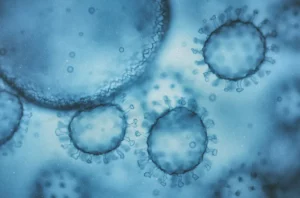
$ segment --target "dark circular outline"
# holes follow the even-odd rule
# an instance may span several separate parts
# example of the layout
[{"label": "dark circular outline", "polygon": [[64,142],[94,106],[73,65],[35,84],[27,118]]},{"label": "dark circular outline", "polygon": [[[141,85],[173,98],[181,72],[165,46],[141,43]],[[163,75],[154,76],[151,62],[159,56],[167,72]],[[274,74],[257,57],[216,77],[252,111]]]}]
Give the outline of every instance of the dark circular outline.
[{"label": "dark circular outline", "polygon": [[[160,115],[151,126],[148,133],[149,133],[148,137],[147,138],[147,150],[149,158],[156,166],[157,167],[163,172],[170,175],[184,174],[193,170],[203,161],[204,155],[206,153],[208,146],[208,138],[207,129],[204,124],[202,118],[195,112],[187,108],[187,107],[180,106],[178,107],[177,107],[170,109],[167,110]],[[150,157],[153,155],[150,148],[150,144],[151,144],[149,141],[151,135],[154,128],[157,124],[160,119],[168,114],[173,111],[179,109],[184,109],[191,113],[191,114],[196,116],[200,121],[200,124],[203,126],[205,135],[205,149],[197,162],[196,165],[195,165],[188,169],[183,171],[184,172],[169,172],[168,170],[164,170],[159,164],[159,163],[152,159],[154,158]]]},{"label": "dark circular outline", "polygon": [[[68,125],[68,135],[71,141],[75,148],[83,153],[88,154],[97,155],[95,156],[106,154],[118,148],[124,140],[126,135],[128,126],[126,113],[125,112],[119,105],[115,104],[101,104],[103,105],[98,105],[98,106],[77,111],[72,117]],[[121,134],[122,132],[122,137],[120,142],[114,147],[112,149],[108,150],[105,152],[88,152],[78,146],[72,134],[72,131],[71,126],[74,119],[75,118],[81,114],[81,113],[86,112],[92,111],[92,110],[97,108],[101,108],[102,107],[112,107],[116,108],[120,113],[121,111],[122,117],[119,118],[121,118],[123,122],[122,129]]]},{"label": "dark circular outline", "polygon": [[[266,38],[265,36],[259,28],[252,22],[248,21],[244,21],[240,19],[236,19],[238,20],[231,20],[223,24],[210,33],[208,37],[205,42],[204,41],[202,52],[203,50],[203,59],[204,61],[208,66],[211,72],[213,73],[220,79],[228,80],[233,81],[238,81],[249,77],[253,75],[259,71],[262,65],[266,58],[267,48]],[[241,77],[230,78],[225,76],[225,75],[220,74],[214,69],[212,65],[208,63],[206,53],[207,45],[210,41],[211,43],[211,36],[214,34],[219,34],[219,33],[224,26],[229,27],[238,23],[241,23],[245,25],[251,25],[259,34],[260,40],[262,41],[263,45],[263,56],[259,63],[256,65],[254,70],[251,70],[247,72],[245,76]]]},{"label": "dark circular outline", "polygon": [[5,138],[1,139],[0,140],[0,147],[7,143],[8,141],[12,139],[15,134],[19,129],[22,119],[24,115],[24,108],[22,103],[18,95],[12,93],[5,90],[1,90],[0,93],[0,94],[3,93],[3,92],[8,94],[9,95],[16,97],[17,99],[18,104],[20,105],[21,111],[20,115],[18,117],[18,121],[13,128],[13,130],[10,134],[10,135]]},{"label": "dark circular outline", "polygon": [[[128,82],[123,85],[119,87],[107,97],[103,97],[99,94],[101,93],[87,95],[81,97],[77,97],[76,100],[72,99],[66,102],[60,102],[61,100],[65,100],[69,99],[65,97],[52,99],[52,97],[41,97],[43,91],[39,91],[37,95],[26,91],[23,87],[15,83],[15,78],[9,78],[0,68],[0,77],[10,86],[18,92],[18,94],[30,102],[43,107],[53,109],[67,110],[76,109],[83,107],[96,106],[102,105],[98,100],[102,101],[112,96],[118,92],[126,87],[126,85],[130,86],[130,82]],[[170,0],[161,0],[161,4],[165,5],[164,9],[164,19],[165,17],[164,29],[161,29],[164,31],[164,35],[161,39],[160,44],[157,48],[156,53],[161,48],[162,44],[165,39],[171,24],[171,16],[172,12]],[[156,43],[153,40],[152,44]],[[141,76],[136,77],[140,78]]]}]

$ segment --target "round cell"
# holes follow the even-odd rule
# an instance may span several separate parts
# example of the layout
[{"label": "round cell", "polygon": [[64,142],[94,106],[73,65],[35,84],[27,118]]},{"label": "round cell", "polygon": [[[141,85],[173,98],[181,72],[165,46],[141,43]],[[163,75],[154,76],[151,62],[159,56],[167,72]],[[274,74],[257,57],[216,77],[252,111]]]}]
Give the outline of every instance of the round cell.
[{"label": "round cell", "polygon": [[68,66],[67,69],[68,72],[71,73],[74,71],[74,67],[72,66]]},{"label": "round cell", "polygon": [[204,61],[206,62],[212,72],[216,74],[219,78],[231,80],[239,80],[249,76],[257,72],[260,66],[263,62],[265,58],[266,49],[265,45],[266,45],[265,37],[259,29],[250,22],[244,22],[237,20],[223,25],[219,27],[210,34],[204,45],[203,50]]},{"label": "round cell", "polygon": [[69,132],[70,138],[76,148],[82,152],[95,155],[99,155],[107,153],[117,148],[121,143],[124,138],[126,132],[127,124],[126,118],[125,114],[121,108],[115,105],[103,105],[95,108],[82,111],[78,112],[72,119],[69,125]]},{"label": "round cell", "polygon": [[206,129],[200,117],[194,112],[184,107],[177,107],[166,112],[160,116],[150,129],[147,141],[148,147],[148,153],[150,158],[156,166],[164,172],[171,175],[184,173],[192,170],[200,164],[203,159],[203,156],[207,148],[208,139]]},{"label": "round cell", "polygon": [[13,137],[14,133],[18,130],[23,114],[23,107],[21,102],[17,96],[12,94],[5,91],[1,91],[0,94],[0,109],[1,107],[0,116],[0,146],[4,144]]},{"label": "round cell", "polygon": [[36,180],[35,189],[31,196],[34,198],[42,198],[40,197],[47,198],[86,198],[90,197],[89,193],[87,192],[86,187],[87,186],[86,182],[82,186],[83,178],[79,177],[76,173],[65,169],[53,168],[55,169],[43,170]]},{"label": "round cell", "polygon": [[79,32],[78,35],[82,37],[84,34],[83,32]]},{"label": "round cell", "polygon": [[[203,25],[198,29],[199,36],[194,38],[194,42],[198,47],[191,49],[194,54],[199,55],[199,59],[195,61],[196,65],[201,67],[204,66],[209,68],[202,73],[206,82],[211,81],[212,86],[219,86],[221,82],[225,83],[224,91],[227,92],[234,90],[241,93],[244,89],[252,84],[258,84],[259,82],[257,78],[261,78],[267,76],[271,73],[271,68],[267,65],[276,63],[271,54],[279,52],[279,46],[270,43],[277,35],[272,23],[267,19],[257,22],[258,18],[259,10],[255,9],[252,13],[247,13],[248,6],[244,6],[239,8],[234,8],[231,5],[218,15],[213,15],[208,19],[203,19]],[[193,74],[198,75],[197,69],[193,69]]]},{"label": "round cell", "polygon": [[[113,1],[99,0],[80,1],[76,0],[63,1],[57,0],[50,1],[28,0],[21,1],[0,1],[0,7],[1,15],[0,28],[0,76],[19,92],[24,97],[41,105],[54,108],[73,108],[92,102],[102,101],[137,78],[144,72],[145,68],[154,57],[161,43],[168,28],[169,20],[169,4],[167,0],[117,0]],[[76,65],[76,71],[71,74],[65,69],[70,65]],[[127,49],[120,53],[119,48]],[[25,24],[24,21],[31,21]]]}]

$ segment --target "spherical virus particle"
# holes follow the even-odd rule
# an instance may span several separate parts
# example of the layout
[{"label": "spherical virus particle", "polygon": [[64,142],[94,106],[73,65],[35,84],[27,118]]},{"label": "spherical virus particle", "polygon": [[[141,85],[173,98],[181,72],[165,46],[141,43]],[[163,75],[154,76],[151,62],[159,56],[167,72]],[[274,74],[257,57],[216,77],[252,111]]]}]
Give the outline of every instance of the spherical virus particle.
[{"label": "spherical virus particle", "polygon": [[[125,152],[129,151],[131,147],[135,145],[135,141],[130,138],[130,133],[134,133],[138,120],[135,118],[131,118],[132,112],[134,109],[134,105],[130,103],[129,107],[109,103],[111,104],[104,104],[91,108],[82,109],[74,113],[73,111],[69,112],[60,113],[56,116],[60,118],[55,132],[61,143],[62,148],[66,149],[69,156],[76,160],[79,159],[87,163],[102,163],[107,164],[115,160],[125,158]],[[125,97],[121,95],[119,99],[125,102]]]},{"label": "spherical virus particle", "polygon": [[184,107],[178,107],[165,113],[158,118],[156,123],[151,127],[147,143],[148,145],[148,153],[153,162],[163,171],[170,175],[177,174],[182,174],[193,169],[201,162],[207,146],[207,135],[205,127],[200,117],[195,113]]},{"label": "spherical virus particle", "polygon": [[271,72],[269,71],[264,71],[261,69],[264,62],[276,63],[273,59],[267,56],[270,50],[274,52],[278,51],[278,47],[274,45],[268,46],[268,38],[276,36],[276,32],[272,28],[268,20],[265,20],[258,25],[254,22],[258,11],[254,10],[252,15],[246,16],[247,7],[235,9],[235,13],[231,7],[230,7],[218,16],[214,15],[209,19],[213,22],[211,24],[204,20],[204,26],[199,29],[200,37],[193,40],[197,44],[201,44],[202,49],[192,49],[194,54],[201,54],[203,60],[196,61],[196,65],[208,65],[208,70],[203,74],[208,82],[210,74],[214,74],[218,78],[213,83],[213,85],[218,85],[218,80],[225,80],[226,82],[230,82],[224,90],[227,91],[232,88],[230,83],[236,82],[236,91],[240,92],[243,91],[242,81],[246,87],[249,85],[251,81],[256,84],[257,82],[254,75],[257,74],[259,78]]},{"label": "spherical virus particle", "polygon": [[[170,187],[180,188],[197,180],[204,174],[204,171],[209,171],[211,167],[210,155],[217,156],[217,150],[208,146],[212,143],[217,143],[217,139],[216,135],[208,135],[208,131],[214,127],[214,121],[207,118],[208,114],[206,109],[199,106],[194,98],[190,98],[187,94],[182,96],[174,95],[170,94],[169,96],[164,95],[163,100],[159,98],[149,101],[149,104],[144,105],[145,112],[141,130],[135,135],[142,138],[146,143],[147,147],[137,148],[134,153],[139,157],[137,163],[140,169],[145,171],[144,176],[148,178],[154,178],[163,186],[170,185]],[[167,83],[165,87],[170,87]],[[141,145],[137,143],[136,145]]]},{"label": "spherical virus particle", "polygon": [[75,147],[84,153],[98,155],[107,153],[117,148],[125,136],[127,125],[126,118],[124,112],[117,106],[109,105],[104,106],[100,106],[89,110],[81,111],[75,115],[69,125],[70,137]]},{"label": "spherical virus particle", "polygon": [[18,97],[12,94],[5,91],[1,91],[0,94],[0,106],[1,110],[0,115],[0,146],[4,144],[13,137],[15,132],[18,130],[23,114],[23,107],[21,102]]},{"label": "spherical virus particle", "polygon": [[[19,92],[24,97],[41,105],[56,108],[73,108],[94,102],[99,106],[99,103],[136,79],[144,72],[146,67],[153,59],[162,42],[169,25],[169,2],[165,0],[144,0],[110,1],[102,0],[80,1],[76,0],[64,1],[57,0],[44,2],[37,0],[25,0],[16,2],[6,1],[1,1],[0,6],[6,12],[2,13],[0,36],[0,76]],[[76,72],[69,72],[66,68],[70,65],[76,66]],[[23,23],[24,19],[33,23]]]},{"label": "spherical virus particle", "polygon": [[226,79],[233,80],[237,80],[251,75],[256,72],[264,59],[265,49],[266,51],[265,45],[266,41],[262,33],[251,22],[232,21],[221,26],[214,30],[206,41],[203,50],[204,55],[204,59],[207,64],[212,71],[221,78]]},{"label": "spherical virus particle", "polygon": [[32,193],[32,198],[42,198],[40,197],[49,198],[89,198],[90,194],[88,191],[88,184],[85,178],[79,176],[75,171],[64,168],[59,168],[55,167],[55,168],[44,170],[42,170],[40,174],[36,179],[34,190]]}]

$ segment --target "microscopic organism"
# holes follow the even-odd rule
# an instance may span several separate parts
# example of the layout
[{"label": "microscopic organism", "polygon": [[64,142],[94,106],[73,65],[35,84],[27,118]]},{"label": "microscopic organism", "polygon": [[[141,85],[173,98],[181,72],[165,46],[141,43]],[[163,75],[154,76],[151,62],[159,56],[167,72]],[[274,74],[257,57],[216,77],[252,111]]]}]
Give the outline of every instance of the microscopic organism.
[{"label": "microscopic organism", "polygon": [[204,169],[209,170],[211,167],[211,163],[206,156],[207,152],[214,156],[217,155],[217,149],[208,148],[208,142],[216,143],[218,138],[214,135],[208,135],[208,130],[214,126],[214,121],[206,118],[207,114],[207,110],[199,106],[194,98],[188,98],[180,97],[177,99],[166,96],[163,99],[164,103],[160,103],[153,101],[156,105],[161,106],[166,110],[162,112],[156,111],[152,109],[144,114],[144,119],[143,126],[146,132],[137,134],[146,140],[146,148],[137,148],[135,152],[138,157],[138,166],[143,170],[147,170],[143,173],[145,177],[156,178],[162,186],[167,186],[168,180],[172,181],[169,183],[171,187],[182,187],[186,184],[189,184],[193,180],[197,180]]},{"label": "microscopic organism", "polygon": [[204,153],[206,149],[208,140],[206,130],[201,118],[194,112],[184,107],[177,107],[162,114],[150,128],[149,135],[147,142],[148,154],[150,158],[156,166],[164,172],[171,175],[184,173],[194,169],[202,161]]},{"label": "microscopic organism", "polygon": [[59,116],[67,118],[59,121],[56,131],[55,131],[61,142],[63,148],[67,150],[68,154],[75,159],[80,159],[88,163],[102,163],[107,164],[113,160],[125,158],[125,152],[129,151],[131,146],[135,144],[134,140],[131,140],[129,136],[127,136],[128,131],[136,126],[138,121],[135,117],[129,124],[130,111],[134,110],[134,106],[132,104],[124,111],[120,105],[109,103],[111,104],[104,104],[91,108],[82,109],[71,115],[63,116]]},{"label": "microscopic organism", "polygon": [[[38,104],[53,108],[70,109],[92,103],[96,106],[120,90],[126,88],[144,72],[146,67],[152,62],[162,43],[169,26],[170,15],[169,0],[145,0],[109,1],[103,0],[81,1],[76,0],[66,1],[55,0],[53,1],[25,0],[16,2],[8,1],[0,1],[0,7],[6,12],[2,12],[0,36],[0,76],[14,88],[25,98]],[[24,24],[24,20],[32,22]]]},{"label": "microscopic organism", "polygon": [[276,63],[274,59],[268,55],[271,52],[276,52],[280,49],[275,45],[269,45],[269,40],[277,35],[276,31],[272,29],[272,26],[270,21],[266,19],[258,24],[255,21],[259,10],[254,10],[252,15],[247,15],[247,6],[233,10],[233,7],[228,7],[225,12],[218,15],[219,16],[214,15],[210,18],[210,22],[205,19],[204,24],[198,31],[201,36],[194,38],[194,43],[203,48],[192,48],[193,53],[201,56],[201,60],[194,61],[197,66],[208,66],[208,70],[203,73],[206,81],[210,81],[211,74],[214,74],[216,78],[211,84],[215,86],[219,85],[221,80],[226,81],[225,91],[230,91],[234,89],[238,92],[243,91],[245,86],[248,86],[252,83],[257,84],[258,82],[255,76],[262,77],[271,72],[267,69],[263,69],[263,65],[267,62],[272,64]]},{"label": "microscopic organism", "polygon": [[24,135],[27,131],[27,128],[30,117],[32,116],[28,108],[24,107],[22,100],[16,95],[7,91],[1,90],[0,93],[0,104],[1,108],[0,117],[0,153],[5,156],[14,151],[14,149],[22,146],[23,142]]},{"label": "microscopic organism", "polygon": [[44,168],[40,172],[35,180],[32,194],[31,198],[42,198],[40,197],[47,198],[87,198],[91,197],[88,187],[88,180],[84,177],[79,174],[80,171],[71,169],[69,166],[64,167],[55,165],[48,165],[49,168]]}]

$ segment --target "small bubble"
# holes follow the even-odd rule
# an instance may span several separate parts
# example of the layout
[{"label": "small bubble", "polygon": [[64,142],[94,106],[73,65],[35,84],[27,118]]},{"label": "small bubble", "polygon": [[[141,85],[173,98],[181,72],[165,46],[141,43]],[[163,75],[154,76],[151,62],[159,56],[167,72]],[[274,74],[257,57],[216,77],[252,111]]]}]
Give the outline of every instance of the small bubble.
[{"label": "small bubble", "polygon": [[238,179],[239,182],[243,182],[243,178],[239,176]]},{"label": "small bubble", "polygon": [[75,52],[71,51],[69,54],[69,57],[74,58],[76,56]]},{"label": "small bubble", "polygon": [[282,97],[277,97],[277,102],[281,102],[282,101]]},{"label": "small bubble", "polygon": [[96,10],[95,9],[94,7],[90,7],[88,10],[88,11],[90,14],[94,14]]},{"label": "small bubble", "polygon": [[119,52],[123,53],[124,52],[124,48],[122,47],[120,47],[119,50]]},{"label": "small bubble", "polygon": [[160,192],[158,189],[154,189],[156,190],[153,190],[153,196],[159,196]]},{"label": "small bubble", "polygon": [[189,144],[190,148],[195,148],[196,146],[196,142],[192,141],[194,142],[190,142]]},{"label": "small bubble", "polygon": [[68,73],[72,73],[74,70],[73,66],[69,66],[68,65],[67,70]]},{"label": "small bubble", "polygon": [[79,32],[78,34],[79,36],[83,36],[85,34],[83,32]]},{"label": "small bubble", "polygon": [[135,134],[136,137],[138,137],[142,134],[138,131],[136,131]]},{"label": "small bubble", "polygon": [[210,94],[209,96],[209,100],[212,102],[216,101],[216,94]]},{"label": "small bubble", "polygon": [[235,196],[239,197],[241,194],[241,192],[239,190],[235,192]]}]

